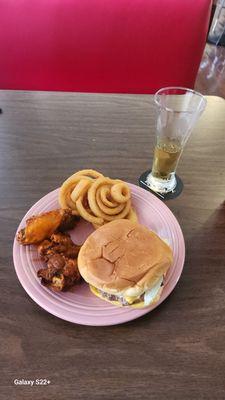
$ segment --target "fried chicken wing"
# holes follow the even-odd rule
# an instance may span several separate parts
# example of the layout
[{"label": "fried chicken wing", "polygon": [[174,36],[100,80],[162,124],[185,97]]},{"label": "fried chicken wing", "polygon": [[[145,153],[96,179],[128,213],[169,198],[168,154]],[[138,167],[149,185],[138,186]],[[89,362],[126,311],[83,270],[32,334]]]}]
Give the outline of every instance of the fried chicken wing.
[{"label": "fried chicken wing", "polygon": [[81,246],[75,245],[68,234],[63,232],[73,228],[79,219],[79,217],[73,215],[71,210],[56,209],[30,218],[26,222],[26,227],[18,232],[17,239],[21,244],[25,245],[34,244],[38,245],[38,253],[42,260],[46,263],[45,267],[38,270],[37,275],[41,279],[41,283],[56,291],[61,291],[66,290],[74,285],[81,279],[77,265],[77,257]]},{"label": "fried chicken wing", "polygon": [[69,235],[65,233],[58,232],[51,235],[51,236],[48,240],[44,240],[38,247],[38,253],[43,261],[45,261],[47,264],[46,268],[42,268],[37,272],[37,276],[41,279],[42,284],[43,284],[54,290],[61,291],[66,290],[72,286],[80,280],[80,276],[79,271],[77,265],[77,257],[81,246],[74,244]]},{"label": "fried chicken wing", "polygon": [[33,244],[37,244],[50,237],[54,232],[58,231],[62,232],[73,228],[78,220],[79,218],[73,215],[71,210],[57,209],[29,218],[26,222],[26,227],[20,230],[17,235],[17,239],[19,243],[24,245]]},{"label": "fried chicken wing", "polygon": [[79,271],[77,265],[77,260],[68,258],[60,254],[55,254],[49,257],[47,264],[47,268],[40,269],[37,273],[37,277],[41,278],[41,283],[56,291],[61,291],[66,290],[71,287],[80,280],[80,276]]},{"label": "fried chicken wing", "polygon": [[49,240],[44,240],[38,247],[38,253],[40,256],[42,260],[47,261],[52,255],[57,254],[61,254],[68,258],[76,259],[78,255],[81,246],[74,244],[69,235],[65,233],[59,233],[52,234]]}]

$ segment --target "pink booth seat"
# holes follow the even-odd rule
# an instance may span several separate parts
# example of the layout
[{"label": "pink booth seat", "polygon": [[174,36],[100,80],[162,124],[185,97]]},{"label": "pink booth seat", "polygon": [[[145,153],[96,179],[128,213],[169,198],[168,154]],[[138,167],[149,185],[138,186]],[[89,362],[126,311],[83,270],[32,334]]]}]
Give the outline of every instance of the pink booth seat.
[{"label": "pink booth seat", "polygon": [[164,86],[175,85],[193,87],[205,44],[211,8],[211,0],[15,0],[0,0],[0,89],[47,90],[93,92],[136,93],[152,93]]}]

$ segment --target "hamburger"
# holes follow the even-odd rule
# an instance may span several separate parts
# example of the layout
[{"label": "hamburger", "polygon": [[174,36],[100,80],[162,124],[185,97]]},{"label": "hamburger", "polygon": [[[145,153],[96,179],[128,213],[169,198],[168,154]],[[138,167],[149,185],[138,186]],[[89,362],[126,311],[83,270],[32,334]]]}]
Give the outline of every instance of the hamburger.
[{"label": "hamburger", "polygon": [[108,223],[102,226],[92,233],[83,244],[78,256],[78,267],[81,275],[90,286],[92,293],[104,300],[120,306],[129,306],[140,308],[147,306],[159,300],[163,286],[164,278],[173,261],[172,250],[158,235],[139,224],[124,219],[120,219]]}]

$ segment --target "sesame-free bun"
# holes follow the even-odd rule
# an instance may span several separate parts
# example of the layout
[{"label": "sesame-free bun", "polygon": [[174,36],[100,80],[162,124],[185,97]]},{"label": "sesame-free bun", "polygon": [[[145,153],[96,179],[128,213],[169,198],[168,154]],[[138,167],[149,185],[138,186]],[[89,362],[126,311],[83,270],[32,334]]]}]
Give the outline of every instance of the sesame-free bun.
[{"label": "sesame-free bun", "polygon": [[122,296],[127,296],[138,297],[147,290],[152,288],[161,277],[165,275],[172,263],[173,259],[171,248],[153,232],[142,225],[124,219],[120,219],[108,223],[99,228],[90,235],[83,245],[79,253],[78,260],[78,266],[80,273],[85,281],[96,288],[111,294]]}]

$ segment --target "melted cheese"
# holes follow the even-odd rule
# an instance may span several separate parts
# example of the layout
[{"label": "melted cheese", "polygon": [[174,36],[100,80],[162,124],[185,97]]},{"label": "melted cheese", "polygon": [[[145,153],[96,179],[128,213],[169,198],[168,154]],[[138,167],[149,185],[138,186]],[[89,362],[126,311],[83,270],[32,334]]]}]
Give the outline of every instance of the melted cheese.
[{"label": "melted cheese", "polygon": [[130,304],[132,304],[136,299],[136,297],[126,296],[124,297],[126,301]]},{"label": "melted cheese", "polygon": [[[153,287],[149,290],[145,292],[144,297],[144,301],[141,301],[137,303],[133,304],[135,300],[139,299],[138,298],[133,296],[134,297],[128,296],[124,297],[127,302],[131,307],[138,308],[142,308],[148,306],[153,303],[157,302],[159,300],[162,289],[163,277],[161,277]],[[106,298],[102,297],[102,295],[100,294],[98,289],[90,285],[90,288],[93,294],[94,294],[98,297],[113,304],[118,306],[122,306],[122,304],[118,301],[113,301]]]},{"label": "melted cheese", "polygon": [[145,306],[147,306],[156,301],[157,301],[159,296],[161,292],[161,285],[163,281],[163,277],[161,277],[154,286],[149,290],[145,292],[144,297],[144,302]]}]

